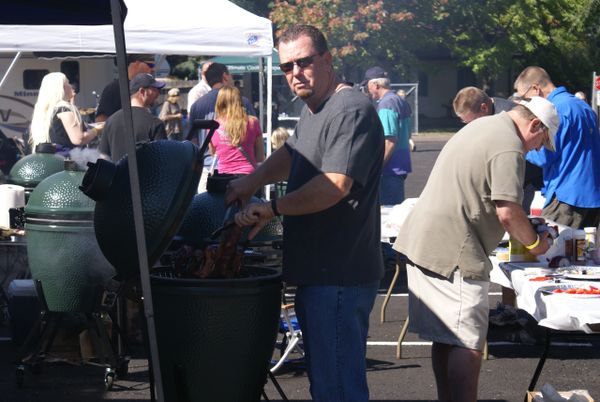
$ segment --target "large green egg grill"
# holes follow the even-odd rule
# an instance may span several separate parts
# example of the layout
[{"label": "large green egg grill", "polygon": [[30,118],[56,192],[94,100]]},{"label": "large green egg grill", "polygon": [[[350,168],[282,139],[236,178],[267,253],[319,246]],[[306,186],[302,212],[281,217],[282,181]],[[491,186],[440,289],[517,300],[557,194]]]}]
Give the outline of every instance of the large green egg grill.
[{"label": "large green egg grill", "polygon": [[43,293],[49,310],[56,312],[90,312],[94,310],[96,301],[104,286],[114,274],[114,270],[102,253],[95,238],[93,215],[95,203],[78,189],[84,174],[72,161],[64,161],[65,170],[48,177],[38,184],[31,194],[25,209],[25,225],[29,266],[33,278],[41,282]]},{"label": "large green egg grill", "polygon": [[[187,211],[176,238],[187,244],[202,245],[210,241],[211,234],[223,224],[227,209],[225,202],[225,193],[227,183],[235,177],[233,176],[214,176],[207,179],[207,191],[194,196],[192,202]],[[272,218],[252,240],[252,244],[269,243],[282,240],[283,228],[281,222],[278,218]],[[248,202],[253,203],[262,202],[258,197],[252,197]]]},{"label": "large green egg grill", "polygon": [[53,174],[63,171],[64,163],[65,158],[54,153],[56,149],[52,144],[45,143],[37,145],[35,153],[25,156],[16,162],[11,169],[8,180],[11,183],[24,187],[27,200],[33,189],[44,179]]}]

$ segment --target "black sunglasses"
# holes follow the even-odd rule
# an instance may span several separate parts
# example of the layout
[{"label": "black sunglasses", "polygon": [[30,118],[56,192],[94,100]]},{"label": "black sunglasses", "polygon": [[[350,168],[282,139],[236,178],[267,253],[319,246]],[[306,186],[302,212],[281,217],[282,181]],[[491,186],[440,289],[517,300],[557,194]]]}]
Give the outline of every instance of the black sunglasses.
[{"label": "black sunglasses", "polygon": [[314,58],[319,54],[315,54],[310,56],[305,57],[295,60],[289,62],[283,63],[279,65],[280,69],[285,73],[291,72],[293,69],[296,64],[299,68],[303,69],[313,64],[314,60]]},{"label": "black sunglasses", "polygon": [[150,61],[143,61],[143,63],[147,65],[149,68],[153,69],[155,67],[155,63]]}]

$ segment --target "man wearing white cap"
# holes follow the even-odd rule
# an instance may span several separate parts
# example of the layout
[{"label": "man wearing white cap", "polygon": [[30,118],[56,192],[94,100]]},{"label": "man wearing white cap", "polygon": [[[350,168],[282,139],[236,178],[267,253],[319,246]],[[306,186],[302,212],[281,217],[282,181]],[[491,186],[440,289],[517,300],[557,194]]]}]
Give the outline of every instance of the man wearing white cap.
[{"label": "man wearing white cap", "polygon": [[163,104],[160,112],[159,117],[165,124],[166,133],[169,139],[179,141],[183,140],[183,131],[182,116],[183,118],[182,110],[179,104],[179,98],[180,92],[178,88],[171,88],[167,94],[167,98]]},{"label": "man wearing white cap", "polygon": [[553,221],[578,229],[586,227],[597,227],[600,221],[600,136],[596,115],[590,106],[576,98],[563,87],[556,87],[545,70],[536,66],[530,66],[523,70],[515,81],[514,88],[521,97],[526,98],[534,95],[544,97],[554,105],[560,118],[560,123],[555,142],[556,150],[544,150],[527,153],[527,160],[532,163],[541,167],[543,171],[544,186],[542,192],[546,199],[542,212],[542,216]]},{"label": "man wearing white cap", "polygon": [[521,206],[525,163],[524,156],[529,150],[545,147],[553,149],[558,120],[555,108],[545,99],[537,97],[525,104],[518,105],[508,112],[479,118],[466,125],[449,140],[441,152],[417,203],[403,225],[393,248],[407,256],[409,299],[410,330],[419,334],[421,338],[432,341],[432,363],[440,401],[475,402],[483,347],[487,336],[489,305],[488,297],[489,275],[492,268],[488,256],[497,246],[505,231],[524,244],[535,256],[548,251],[547,233],[537,235]]}]

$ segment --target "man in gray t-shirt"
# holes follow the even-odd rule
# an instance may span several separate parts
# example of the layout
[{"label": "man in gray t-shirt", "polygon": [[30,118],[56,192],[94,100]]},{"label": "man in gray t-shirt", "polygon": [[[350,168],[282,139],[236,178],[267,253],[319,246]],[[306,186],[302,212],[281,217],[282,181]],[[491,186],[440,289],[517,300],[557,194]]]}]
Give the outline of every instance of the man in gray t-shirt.
[{"label": "man in gray t-shirt", "polygon": [[232,182],[225,199],[230,203],[236,199],[246,200],[261,186],[283,180],[288,182],[285,196],[267,203],[249,205],[235,217],[238,225],[254,225],[250,237],[275,215],[284,215],[283,277],[286,282],[297,286],[295,302],[296,312],[303,335],[312,400],[326,402],[344,400],[365,402],[369,399],[365,373],[366,341],[369,317],[383,271],[380,238],[379,180],[383,161],[384,140],[382,126],[375,110],[366,97],[337,78],[332,65],[332,56],[322,33],[313,27],[301,25],[290,28],[281,36],[279,47],[281,66],[291,90],[306,103],[293,136],[250,175]]}]

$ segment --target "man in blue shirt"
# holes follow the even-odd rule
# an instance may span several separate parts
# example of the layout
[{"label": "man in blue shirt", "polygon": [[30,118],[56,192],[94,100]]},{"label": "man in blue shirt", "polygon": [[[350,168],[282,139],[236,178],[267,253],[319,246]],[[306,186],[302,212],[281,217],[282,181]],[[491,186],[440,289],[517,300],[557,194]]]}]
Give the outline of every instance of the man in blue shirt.
[{"label": "man in blue shirt", "polygon": [[402,203],[404,199],[404,184],[407,174],[411,172],[410,146],[409,141],[410,133],[409,128],[410,108],[407,102],[391,90],[387,72],[380,67],[376,66],[367,70],[363,81],[361,85],[367,88],[369,94],[377,103],[377,112],[384,128],[385,142],[385,149],[380,188],[380,205],[393,205]]},{"label": "man in blue shirt", "polygon": [[545,218],[574,228],[597,227],[600,220],[600,134],[598,130],[597,117],[589,105],[566,91],[564,87],[556,87],[547,72],[541,67],[529,66],[516,79],[514,87],[519,96],[526,98],[533,96],[543,96],[555,105],[560,118],[560,123],[555,142],[556,146],[555,152],[544,149],[528,152],[526,159],[532,163],[542,167],[544,184],[542,192],[546,199],[542,214]]}]

